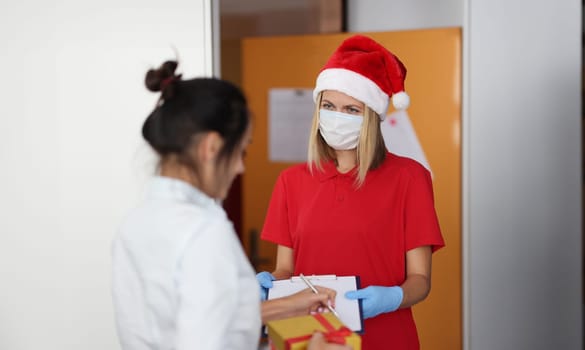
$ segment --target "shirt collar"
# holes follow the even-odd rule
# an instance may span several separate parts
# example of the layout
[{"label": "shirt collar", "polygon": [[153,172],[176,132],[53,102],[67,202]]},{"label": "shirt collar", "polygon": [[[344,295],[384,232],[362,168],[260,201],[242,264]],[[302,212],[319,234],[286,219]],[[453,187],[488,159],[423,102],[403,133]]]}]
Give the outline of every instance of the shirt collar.
[{"label": "shirt collar", "polygon": [[[358,169],[357,165],[349,171],[345,173],[341,173],[338,171],[334,160],[329,160],[331,161],[322,162],[322,166],[323,170],[321,171],[317,170],[317,175],[320,181],[325,181],[332,178],[338,177],[355,179]],[[368,177],[373,175],[369,175],[376,172],[379,168],[368,171]],[[387,150],[385,158],[388,158],[392,155]]]},{"label": "shirt collar", "polygon": [[217,206],[218,202],[214,199],[210,197],[197,188],[186,182],[178,179],[162,176],[155,176],[151,181],[147,197],[154,199],[165,199],[196,204],[207,207],[208,206]]},{"label": "shirt collar", "polygon": [[320,181],[325,181],[335,177],[348,178],[355,178],[355,173],[357,170],[357,166],[345,173],[341,173],[338,171],[334,160],[330,160],[322,163],[322,171],[316,170],[318,171],[317,175]]}]

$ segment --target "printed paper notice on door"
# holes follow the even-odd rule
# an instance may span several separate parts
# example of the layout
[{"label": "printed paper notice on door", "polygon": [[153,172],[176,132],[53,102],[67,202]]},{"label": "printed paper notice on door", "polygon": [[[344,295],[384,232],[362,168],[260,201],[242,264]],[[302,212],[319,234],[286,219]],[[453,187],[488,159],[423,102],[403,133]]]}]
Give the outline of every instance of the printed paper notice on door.
[{"label": "printed paper notice on door", "polygon": [[308,142],[313,114],[315,106],[312,97],[312,89],[302,88],[274,88],[269,90],[268,127],[268,156],[270,161],[275,162],[304,162],[307,160]]}]

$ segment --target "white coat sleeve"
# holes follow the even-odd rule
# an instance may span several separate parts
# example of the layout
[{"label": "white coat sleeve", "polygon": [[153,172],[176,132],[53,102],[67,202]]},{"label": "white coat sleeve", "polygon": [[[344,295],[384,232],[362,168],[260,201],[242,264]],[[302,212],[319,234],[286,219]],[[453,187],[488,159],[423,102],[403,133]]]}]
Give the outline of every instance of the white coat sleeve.
[{"label": "white coat sleeve", "polygon": [[231,249],[231,240],[235,234],[229,222],[217,221],[205,226],[202,231],[196,232],[186,246],[177,270],[176,280],[179,290],[179,299],[177,307],[177,334],[175,350],[214,349],[224,349],[225,340],[229,335],[230,323],[237,305],[238,288],[237,267]]},{"label": "white coat sleeve", "polygon": [[148,349],[151,340],[148,335],[141,331],[146,328],[145,323],[149,320],[148,313],[142,306],[143,299],[139,297],[137,292],[142,289],[140,281],[134,267],[124,241],[120,237],[112,243],[112,294],[116,319],[116,324],[119,341],[122,349],[132,349],[139,350]]}]

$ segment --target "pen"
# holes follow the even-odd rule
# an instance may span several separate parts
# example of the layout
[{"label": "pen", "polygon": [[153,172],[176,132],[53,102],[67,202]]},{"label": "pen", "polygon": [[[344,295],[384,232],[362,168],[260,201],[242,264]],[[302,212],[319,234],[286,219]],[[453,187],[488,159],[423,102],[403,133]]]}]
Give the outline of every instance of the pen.
[{"label": "pen", "polygon": [[[302,273],[299,276],[303,281],[315,294],[319,294],[318,290],[315,287]],[[329,310],[331,312],[337,317],[339,318],[339,314],[336,311],[330,304],[331,303],[327,303],[327,307]]]}]

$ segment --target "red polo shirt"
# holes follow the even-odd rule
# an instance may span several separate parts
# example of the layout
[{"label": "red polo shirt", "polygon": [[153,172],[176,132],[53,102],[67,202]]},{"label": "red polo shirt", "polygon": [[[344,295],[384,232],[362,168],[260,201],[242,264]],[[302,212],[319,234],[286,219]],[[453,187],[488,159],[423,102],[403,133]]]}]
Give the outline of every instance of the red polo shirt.
[{"label": "red polo shirt", "polygon": [[[294,166],[282,172],[276,182],[262,232],[262,238],[293,249],[295,262],[294,274],[331,274],[360,276],[362,288],[372,285],[387,286],[401,285],[405,279],[405,255],[408,250],[422,246],[431,245],[433,252],[444,245],[434,207],[432,184],[429,172],[414,160],[389,153],[380,167],[369,172],[362,187],[356,188],[354,171],[343,174],[338,172],[333,162],[325,163],[323,173],[315,169],[312,176],[306,164]],[[418,349],[420,345],[410,307],[365,320],[365,331],[362,336],[363,350],[386,349]]]}]

